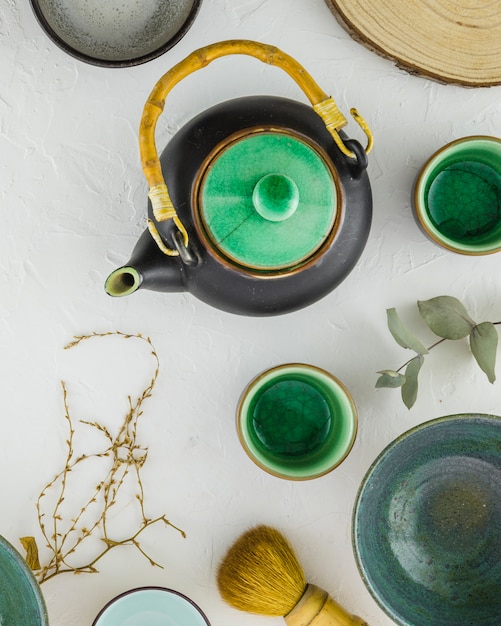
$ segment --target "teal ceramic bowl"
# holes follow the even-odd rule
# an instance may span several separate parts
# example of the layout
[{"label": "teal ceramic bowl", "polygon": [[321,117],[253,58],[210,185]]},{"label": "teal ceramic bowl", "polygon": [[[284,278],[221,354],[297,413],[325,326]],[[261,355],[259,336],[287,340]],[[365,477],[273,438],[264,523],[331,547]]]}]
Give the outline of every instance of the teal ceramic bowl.
[{"label": "teal ceramic bowl", "polygon": [[161,587],[142,587],[130,590],[114,598],[103,608],[94,621],[92,626],[210,626],[208,619],[197,605],[191,600],[179,592]]},{"label": "teal ceramic bowl", "polygon": [[331,471],[343,462],[351,450],[356,438],[358,422],[355,405],[347,389],[335,376],[316,366],[299,363],[289,363],[266,370],[251,381],[242,394],[237,409],[237,430],[242,447],[254,463],[267,472],[277,477],[293,480],[305,480],[319,477]]},{"label": "teal ceramic bowl", "polygon": [[11,626],[49,626],[48,618],[45,603],[39,586],[25,560],[10,543],[0,536],[0,625]]},{"label": "teal ceramic bowl", "polygon": [[362,482],[355,505],[353,520],[353,544],[358,567],[368,589],[382,609],[400,626],[493,626],[501,623],[501,417],[488,415],[464,414],[444,417],[427,422],[407,432],[388,446],[375,461]]}]

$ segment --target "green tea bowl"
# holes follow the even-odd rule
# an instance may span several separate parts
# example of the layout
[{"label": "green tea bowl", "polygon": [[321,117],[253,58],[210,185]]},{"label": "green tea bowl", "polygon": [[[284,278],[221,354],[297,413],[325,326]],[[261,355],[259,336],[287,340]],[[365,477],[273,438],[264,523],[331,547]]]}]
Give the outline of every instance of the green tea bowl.
[{"label": "green tea bowl", "polygon": [[501,621],[501,417],[483,414],[462,414],[443,417],[426,422],[408,431],[387,446],[372,464],[361,484],[354,507],[352,531],[353,546],[358,567],[366,587],[379,605],[394,622],[401,626],[494,626]]},{"label": "green tea bowl", "polygon": [[454,141],[441,148],[429,158],[418,175],[414,189],[413,206],[416,219],[423,232],[433,241],[443,247],[454,252],[467,255],[483,255],[501,251],[501,138],[487,136],[469,136]]},{"label": "green tea bowl", "polygon": [[352,397],[344,385],[335,376],[316,366],[299,363],[288,363],[266,370],[251,381],[242,394],[237,407],[237,430],[243,449],[257,466],[276,477],[293,480],[308,480],[327,474],[340,464],[348,455],[355,441],[358,424],[357,412]]}]

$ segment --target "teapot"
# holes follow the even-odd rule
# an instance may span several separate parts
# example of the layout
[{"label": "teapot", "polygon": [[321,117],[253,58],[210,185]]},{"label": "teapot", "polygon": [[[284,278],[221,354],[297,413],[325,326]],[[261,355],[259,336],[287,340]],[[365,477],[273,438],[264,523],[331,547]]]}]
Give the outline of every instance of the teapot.
[{"label": "teapot", "polygon": [[[303,308],[330,293],[353,270],[367,242],[372,218],[372,195],[367,170],[367,155],[373,144],[371,131],[355,108],[350,112],[367,137],[366,148],[340,130],[348,123],[332,98],[327,96],[298,62],[274,46],[247,40],[228,40],[197,49],[158,80],[144,107],[139,132],[141,163],[149,188],[147,227],[135,246],[127,263],[110,274],[104,286],[110,296],[126,296],[142,288],[165,292],[188,292],[208,304],[230,313],[260,316],[282,314]],[[159,157],[155,142],[155,128],[169,92],[185,77],[220,57],[235,54],[247,55],[284,70],[298,84],[313,106],[278,96],[246,96],[220,103],[194,117],[173,136]]]}]

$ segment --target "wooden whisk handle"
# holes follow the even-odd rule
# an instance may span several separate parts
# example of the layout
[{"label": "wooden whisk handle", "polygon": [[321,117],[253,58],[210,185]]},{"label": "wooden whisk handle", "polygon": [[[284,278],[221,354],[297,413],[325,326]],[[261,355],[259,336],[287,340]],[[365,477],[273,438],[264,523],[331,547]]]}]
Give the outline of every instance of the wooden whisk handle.
[{"label": "wooden whisk handle", "polygon": [[360,618],[347,612],[344,608],[332,599],[325,591],[314,585],[309,584],[306,589],[303,595],[297,604],[284,618],[287,626],[368,626],[367,622]]}]

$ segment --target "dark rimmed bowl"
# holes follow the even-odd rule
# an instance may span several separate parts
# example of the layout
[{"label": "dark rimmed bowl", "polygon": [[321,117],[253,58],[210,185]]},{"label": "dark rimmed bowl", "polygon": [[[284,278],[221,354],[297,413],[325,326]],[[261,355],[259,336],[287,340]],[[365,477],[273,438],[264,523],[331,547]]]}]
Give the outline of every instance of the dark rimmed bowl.
[{"label": "dark rimmed bowl", "polygon": [[33,11],[42,28],[53,42],[71,56],[89,64],[105,67],[129,67],[147,62],[163,54],[177,43],[186,33],[191,26],[199,10],[202,0],[105,0],[101,2],[75,2],[71,0],[30,0]]},{"label": "dark rimmed bowl", "polygon": [[208,619],[199,607],[191,599],[179,592],[171,589],[155,586],[148,586],[131,589],[117,596],[105,605],[94,620],[92,626],[120,626],[126,623],[130,626],[145,626],[145,624],[162,624],[167,623],[173,626],[211,626]]},{"label": "dark rimmed bowl", "polygon": [[500,623],[501,605],[501,417],[482,414],[463,414],[448,416],[429,421],[407,432],[386,447],[374,462],[362,482],[355,504],[353,519],[353,545],[358,567],[367,588],[381,608],[400,626],[493,626]]}]

